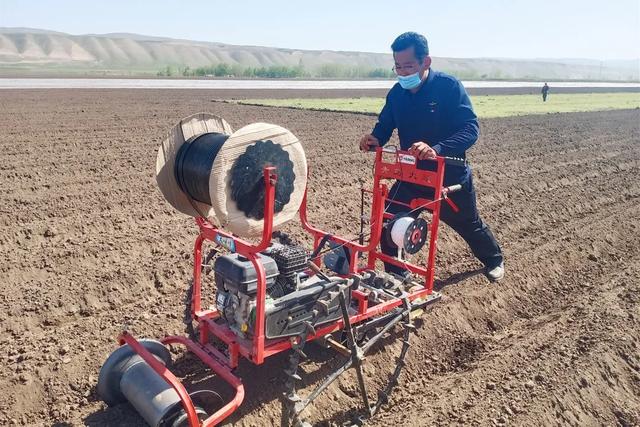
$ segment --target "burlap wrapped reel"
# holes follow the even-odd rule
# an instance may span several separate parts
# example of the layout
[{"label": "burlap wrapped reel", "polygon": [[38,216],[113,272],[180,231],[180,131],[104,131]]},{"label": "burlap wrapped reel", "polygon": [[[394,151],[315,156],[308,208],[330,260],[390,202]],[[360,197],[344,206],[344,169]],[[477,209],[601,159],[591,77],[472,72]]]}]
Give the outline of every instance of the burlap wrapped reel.
[{"label": "burlap wrapped reel", "polygon": [[188,215],[209,217],[215,224],[242,237],[258,236],[262,233],[264,213],[264,192],[263,169],[268,165],[276,167],[277,175],[274,228],[296,216],[303,198],[307,176],[307,165],[304,151],[298,139],[286,129],[273,124],[255,123],[244,127],[234,132],[224,119],[210,114],[200,113],[184,119],[174,127],[159,148],[156,166],[156,180],[167,201],[178,210]]}]

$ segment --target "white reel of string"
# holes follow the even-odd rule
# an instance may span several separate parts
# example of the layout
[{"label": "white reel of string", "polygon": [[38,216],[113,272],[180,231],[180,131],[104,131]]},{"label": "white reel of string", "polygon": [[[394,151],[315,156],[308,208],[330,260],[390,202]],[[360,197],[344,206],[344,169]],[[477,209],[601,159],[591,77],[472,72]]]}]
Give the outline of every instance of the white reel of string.
[{"label": "white reel of string", "polygon": [[416,218],[406,215],[395,218],[390,226],[390,237],[392,242],[398,247],[399,257],[401,257],[402,252],[410,254],[415,254],[423,247],[426,242],[428,227],[427,221],[422,218]]}]

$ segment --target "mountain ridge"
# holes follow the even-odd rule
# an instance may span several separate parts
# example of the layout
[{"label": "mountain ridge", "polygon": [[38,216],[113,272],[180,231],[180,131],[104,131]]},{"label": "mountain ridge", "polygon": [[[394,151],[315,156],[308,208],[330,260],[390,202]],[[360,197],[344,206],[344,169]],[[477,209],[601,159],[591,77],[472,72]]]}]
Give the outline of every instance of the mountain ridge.
[{"label": "mountain ridge", "polygon": [[[0,72],[10,70],[38,72],[55,71],[71,74],[101,72],[112,74],[153,74],[166,67],[184,68],[210,67],[219,64],[226,64],[237,69],[248,68],[288,67],[304,69],[307,77],[321,77],[329,71],[339,73],[348,70],[384,70],[388,73],[393,63],[391,53],[382,53],[328,50],[309,50],[277,47],[247,46],[208,41],[196,41],[130,33],[118,33],[73,35],[56,31],[27,28],[0,28]],[[620,60],[602,61],[595,59],[573,59],[459,58],[433,57],[434,67],[467,79],[518,79],[640,81],[640,60]]]}]

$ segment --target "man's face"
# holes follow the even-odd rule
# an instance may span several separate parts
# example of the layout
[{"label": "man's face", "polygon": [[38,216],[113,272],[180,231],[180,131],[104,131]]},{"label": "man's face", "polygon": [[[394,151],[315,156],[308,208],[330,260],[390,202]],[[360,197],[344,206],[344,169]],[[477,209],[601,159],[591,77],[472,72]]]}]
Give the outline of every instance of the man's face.
[{"label": "man's face", "polygon": [[395,64],[394,69],[397,75],[403,76],[407,76],[418,72],[421,78],[423,77],[431,62],[430,56],[426,56],[421,62],[416,57],[413,46],[412,46],[404,50],[393,53]]}]

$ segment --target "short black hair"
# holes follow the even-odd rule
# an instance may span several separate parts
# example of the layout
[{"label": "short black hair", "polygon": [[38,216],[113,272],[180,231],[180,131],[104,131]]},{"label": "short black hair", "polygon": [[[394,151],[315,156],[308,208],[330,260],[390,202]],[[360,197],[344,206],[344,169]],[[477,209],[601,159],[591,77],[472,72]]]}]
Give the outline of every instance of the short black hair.
[{"label": "short black hair", "polygon": [[415,32],[405,32],[397,37],[392,44],[391,48],[393,52],[398,52],[413,47],[416,58],[421,61],[427,56],[429,55],[429,51],[427,39],[422,35]]}]

